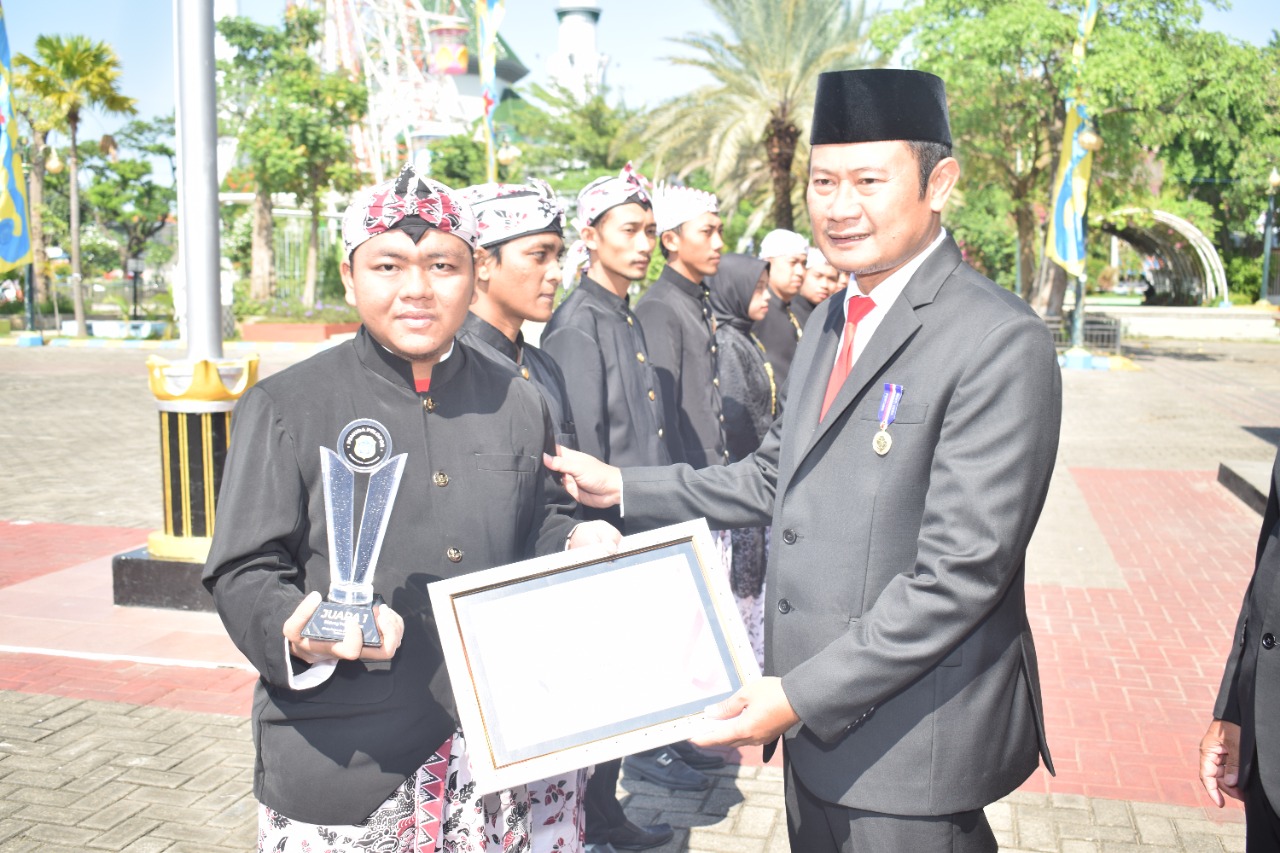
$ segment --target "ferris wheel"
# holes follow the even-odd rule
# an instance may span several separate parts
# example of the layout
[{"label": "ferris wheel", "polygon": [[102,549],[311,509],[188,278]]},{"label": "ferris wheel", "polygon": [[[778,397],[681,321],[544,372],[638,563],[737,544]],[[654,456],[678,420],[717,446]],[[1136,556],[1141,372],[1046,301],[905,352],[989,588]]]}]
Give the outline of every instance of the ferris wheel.
[{"label": "ferris wheel", "polygon": [[468,126],[467,114],[457,86],[457,76],[467,72],[467,38],[471,25],[455,0],[308,0],[305,5],[323,10],[325,21],[321,60],[326,69],[344,68],[365,81],[368,88],[368,113],[363,123],[352,127],[352,140],[359,167],[379,182],[395,171],[397,164],[422,154],[427,139],[462,132]]}]

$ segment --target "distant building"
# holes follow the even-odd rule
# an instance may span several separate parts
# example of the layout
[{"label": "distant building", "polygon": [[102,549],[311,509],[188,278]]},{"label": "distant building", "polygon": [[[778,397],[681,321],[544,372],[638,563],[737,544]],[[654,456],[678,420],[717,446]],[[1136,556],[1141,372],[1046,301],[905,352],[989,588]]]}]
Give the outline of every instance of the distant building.
[{"label": "distant building", "polygon": [[559,22],[557,51],[548,62],[548,74],[553,85],[560,85],[572,92],[578,101],[584,101],[604,88],[608,57],[599,53],[597,47],[596,31],[601,9],[596,0],[560,0],[556,12]]}]

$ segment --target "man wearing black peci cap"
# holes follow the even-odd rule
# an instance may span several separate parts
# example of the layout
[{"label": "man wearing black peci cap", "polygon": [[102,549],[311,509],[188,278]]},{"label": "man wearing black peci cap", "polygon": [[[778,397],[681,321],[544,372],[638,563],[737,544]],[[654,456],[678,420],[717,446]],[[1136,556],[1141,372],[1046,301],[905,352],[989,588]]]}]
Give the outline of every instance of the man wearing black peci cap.
[{"label": "man wearing black peci cap", "polygon": [[854,276],[849,290],[817,307],[809,320],[773,427],[756,454],[733,464],[694,471],[686,466],[618,470],[571,452],[547,461],[573,493],[592,505],[624,502],[626,522],[649,525],[705,515],[715,528],[773,523],[773,547],[767,572],[766,676],[709,710],[725,727],[703,743],[770,744],[783,734],[788,819],[792,850],[995,853],[998,844],[981,809],[1018,787],[1043,761],[1053,771],[1043,727],[1035,651],[1025,611],[1025,553],[1044,501],[1057,447],[1061,409],[1061,379],[1050,334],[1026,304],[970,268],[941,225],[941,213],[960,173],[951,145],[943,82],[923,72],[879,69],[829,73],[820,76],[813,122],[808,201],[815,242],[835,267]]}]

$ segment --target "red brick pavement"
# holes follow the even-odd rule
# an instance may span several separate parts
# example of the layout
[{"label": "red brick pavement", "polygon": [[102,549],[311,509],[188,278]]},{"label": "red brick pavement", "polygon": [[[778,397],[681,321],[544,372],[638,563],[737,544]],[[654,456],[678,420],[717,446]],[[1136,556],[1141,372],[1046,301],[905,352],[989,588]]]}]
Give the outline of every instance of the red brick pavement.
[{"label": "red brick pavement", "polygon": [[101,661],[35,654],[0,653],[0,689],[92,700],[120,702],[138,705],[152,705],[179,710],[247,716],[250,710],[252,685],[257,677],[246,671],[229,668],[201,668],[118,661]]},{"label": "red brick pavement", "polygon": [[74,566],[94,558],[138,547],[146,542],[147,530],[132,528],[58,524],[13,521],[0,521],[0,588],[5,587],[55,571]]},{"label": "red brick pavement", "polygon": [[1198,741],[1208,723],[1242,595],[1251,573],[1260,518],[1216,484],[1213,472],[1072,469],[1072,474],[1123,573],[1126,589],[1029,587],[1028,606],[1039,655],[1047,725],[1058,776],[1052,779],[1042,770],[1023,787],[1028,790],[1204,807],[1207,802],[1196,780]]},{"label": "red brick pavement", "polygon": [[[1028,608],[1039,652],[1047,725],[1059,776],[1051,778],[1042,769],[1023,788],[1029,790],[1195,806],[1206,805],[1195,778],[1198,740],[1208,720],[1241,597],[1251,571],[1259,518],[1218,485],[1212,472],[1072,469],[1072,473],[1123,574],[1126,588],[1078,588],[1044,585],[1028,587]],[[116,661],[104,662],[23,654],[1,654],[0,688],[221,713],[247,715],[253,674],[233,669],[201,669]],[[0,548],[20,558],[0,569],[0,586],[137,544],[138,529],[0,523]],[[749,749],[729,759],[758,764],[759,750]]]},{"label": "red brick pavement", "polygon": [[[245,670],[161,665],[123,661],[103,661],[37,654],[0,653],[0,689],[163,707],[190,711],[248,715],[255,676]],[[0,589],[146,543],[147,531],[133,528],[0,521]]]}]

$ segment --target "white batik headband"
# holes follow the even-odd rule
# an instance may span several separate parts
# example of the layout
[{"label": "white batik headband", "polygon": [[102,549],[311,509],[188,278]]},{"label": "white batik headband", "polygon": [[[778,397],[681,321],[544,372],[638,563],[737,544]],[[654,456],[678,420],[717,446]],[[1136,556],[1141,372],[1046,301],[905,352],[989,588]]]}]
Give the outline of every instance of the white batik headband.
[{"label": "white batik headband", "polygon": [[633,168],[632,163],[627,163],[617,176],[604,176],[596,179],[589,184],[579,193],[577,201],[577,217],[573,225],[580,231],[585,226],[592,225],[606,212],[612,208],[628,202],[649,203],[648,180]]},{"label": "white batik headband", "polygon": [[711,193],[688,187],[659,184],[654,191],[652,198],[657,233],[660,235],[681,225],[705,213],[718,213],[718,202],[715,196]]},{"label": "white batik headband", "polygon": [[507,184],[491,183],[467,187],[459,192],[459,198],[470,206],[475,216],[478,230],[478,244],[483,247],[490,247],[517,237],[547,232],[563,235],[565,219],[564,206],[547,183],[539,179],[532,179],[524,184]]}]

